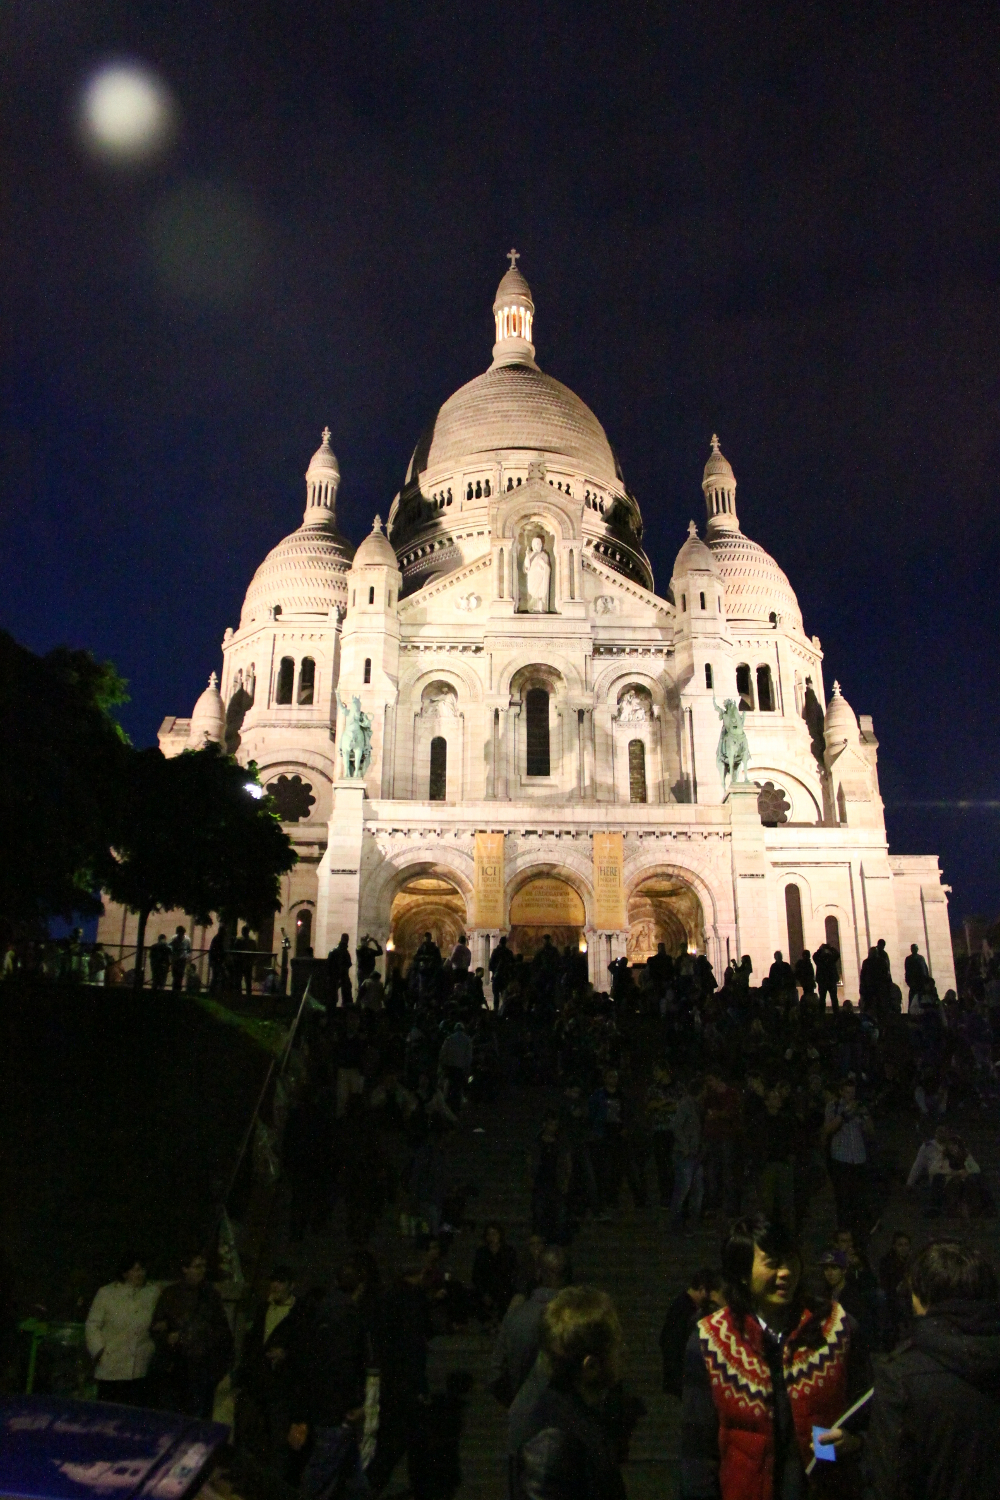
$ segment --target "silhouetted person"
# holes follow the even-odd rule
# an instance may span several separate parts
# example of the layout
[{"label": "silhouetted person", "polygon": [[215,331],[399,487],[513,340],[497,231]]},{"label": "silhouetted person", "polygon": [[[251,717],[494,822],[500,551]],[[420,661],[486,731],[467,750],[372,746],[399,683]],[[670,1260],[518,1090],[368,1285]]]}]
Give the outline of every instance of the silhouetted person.
[{"label": "silhouetted person", "polygon": [[329,997],[333,1005],[341,1003],[349,1007],[353,998],[350,974],[352,964],[349,934],[345,932],[341,936],[338,946],[329,952],[327,962]]}]

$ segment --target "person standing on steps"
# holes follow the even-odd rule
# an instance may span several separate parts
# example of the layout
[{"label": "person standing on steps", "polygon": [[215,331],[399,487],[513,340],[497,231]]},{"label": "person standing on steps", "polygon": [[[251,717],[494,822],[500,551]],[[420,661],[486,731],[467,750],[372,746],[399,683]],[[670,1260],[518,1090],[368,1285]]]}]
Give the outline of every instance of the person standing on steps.
[{"label": "person standing on steps", "polygon": [[838,985],[840,974],[840,954],[836,948],[824,941],[813,955],[819,999],[821,1008],[824,1013],[828,996],[834,1013],[839,1012]]},{"label": "person standing on steps", "polygon": [[682,1394],[685,1353],[690,1336],[699,1320],[707,1314],[723,1305],[720,1274],[709,1268],[703,1268],[693,1274],[685,1291],[681,1292],[668,1309],[659,1340],[662,1359],[663,1391],[680,1399]]},{"label": "person standing on steps", "polygon": [[869,1388],[870,1365],[856,1338],[856,1325],[838,1304],[806,1298],[801,1253],[787,1229],[760,1218],[736,1220],[722,1248],[722,1271],[726,1305],[696,1324],[685,1353],[682,1405],[680,1500],[805,1500],[810,1488],[805,1471],[812,1457],[812,1427],[827,1427]]},{"label": "person standing on steps", "polygon": [[339,1003],[345,1006],[351,1006],[353,999],[350,972],[352,965],[349,933],[342,933],[337,947],[329,951],[327,962],[327,967],[329,998],[331,1005],[335,1006]]},{"label": "person standing on steps", "polygon": [[622,1358],[622,1333],[615,1309],[607,1294],[584,1286],[564,1288],[544,1309],[541,1322],[541,1348],[550,1371],[550,1380],[519,1424],[511,1442],[516,1444],[509,1461],[509,1500],[626,1500],[615,1433],[601,1408],[605,1396],[619,1383]]}]

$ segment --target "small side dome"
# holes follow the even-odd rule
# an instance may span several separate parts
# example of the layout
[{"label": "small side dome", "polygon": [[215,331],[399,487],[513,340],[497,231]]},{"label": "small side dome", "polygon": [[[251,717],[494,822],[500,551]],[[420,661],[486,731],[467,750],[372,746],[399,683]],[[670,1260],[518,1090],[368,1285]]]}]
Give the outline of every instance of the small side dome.
[{"label": "small side dome", "polygon": [[208,743],[223,744],[225,740],[226,714],[219,688],[217,674],[213,671],[210,676],[207,686],[198,699],[193,710],[190,723],[190,740],[193,748],[201,748]]},{"label": "small side dome", "polygon": [[352,571],[368,566],[378,566],[397,569],[397,559],[394,550],[383,532],[381,518],[376,514],[372,531],[359,546],[353,560]]},{"label": "small side dome", "polygon": [[853,710],[842,695],[839,682],[835,681],[825,715],[824,730],[826,743],[831,749],[846,743],[857,744],[860,740],[860,732],[858,722]]},{"label": "small side dome", "polygon": [[717,560],[705,542],[699,538],[696,523],[692,520],[689,524],[688,537],[676,557],[672,577],[679,578],[691,572],[706,572],[721,580],[722,575]]}]

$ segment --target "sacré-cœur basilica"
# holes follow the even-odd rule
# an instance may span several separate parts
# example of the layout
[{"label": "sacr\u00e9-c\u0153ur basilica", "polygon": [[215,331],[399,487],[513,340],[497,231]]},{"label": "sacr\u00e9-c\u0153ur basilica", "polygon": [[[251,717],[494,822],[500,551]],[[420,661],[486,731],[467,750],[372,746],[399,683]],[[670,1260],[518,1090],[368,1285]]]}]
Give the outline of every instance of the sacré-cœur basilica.
[{"label": "sacr\u00e9-c\u0153ur basilica", "polygon": [[[399,495],[356,550],[337,530],[338,465],[327,431],[308,468],[303,522],[268,553],[249,585],[238,626],[223,635],[221,685],[214,676],[188,719],[165,718],[158,739],[167,756],[215,740],[258,767],[299,853],[273,932],[285,927],[298,953],[369,933],[407,960],[428,928],[447,953],[464,930],[481,965],[502,932],[528,956],[548,931],[557,943],[586,946],[592,981],[603,990],[612,957],[643,961],[658,945],[706,952],[720,981],[728,960],[750,953],[757,983],[778,949],[793,960],[828,939],[842,952],[843,996],[857,998],[860,961],[884,937],[900,983],[903,956],[916,941],[941,991],[954,982],[946,897],[936,856],[895,856],[888,849],[872,718],[854,713],[835,682],[827,691],[819,639],[806,634],[797,597],[780,566],[741,529],[733,469],[713,437],[702,484],[706,514],[701,536],[692,521],[666,589],[655,590],[638,507],[597,416],[535,362],[532,292],[513,262],[496,291],[493,364],[446,400],[417,444]],[[109,903],[98,934],[106,944],[134,943],[136,919]],[[148,941],[185,918],[166,912],[150,919]],[[726,760],[743,724],[750,767]]]}]

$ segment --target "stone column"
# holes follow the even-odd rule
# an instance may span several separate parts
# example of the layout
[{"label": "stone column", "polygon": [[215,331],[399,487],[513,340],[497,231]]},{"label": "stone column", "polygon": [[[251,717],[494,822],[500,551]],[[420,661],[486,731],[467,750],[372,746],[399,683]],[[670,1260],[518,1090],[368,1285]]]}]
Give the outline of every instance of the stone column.
[{"label": "stone column", "polygon": [[317,874],[318,885],[314,951],[322,956],[335,944],[342,932],[348,932],[352,954],[357,944],[360,889],[360,873],[364,818],[365,785],[363,781],[344,779],[334,783],[333,806],[329,822],[327,848],[320,862]]},{"label": "stone column", "polygon": [[753,963],[754,973],[758,978],[768,972],[775,948],[785,949],[788,943],[775,941],[772,930],[769,888],[772,872],[765,850],[765,834],[757,807],[758,790],[755,785],[735,784],[728,789],[725,799],[730,811],[732,839],[733,878],[738,948],[737,958],[749,953]]},{"label": "stone column", "polygon": [[517,754],[517,731],[521,708],[520,704],[512,704],[507,712],[506,719],[505,752],[505,798],[511,800],[519,786]]}]

